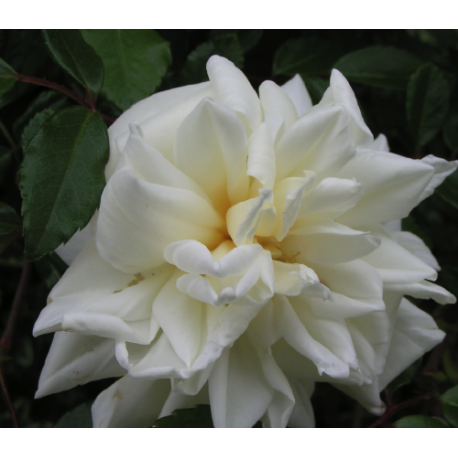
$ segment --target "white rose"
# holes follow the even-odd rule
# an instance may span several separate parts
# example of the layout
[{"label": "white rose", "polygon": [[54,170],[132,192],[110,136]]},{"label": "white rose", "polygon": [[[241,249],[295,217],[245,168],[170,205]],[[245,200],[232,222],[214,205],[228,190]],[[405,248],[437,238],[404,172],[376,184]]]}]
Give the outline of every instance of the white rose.
[{"label": "white rose", "polygon": [[101,378],[123,376],[96,399],[93,408],[94,426],[151,426],[158,417],[198,403],[210,403],[215,427],[250,427],[261,419],[265,427],[313,426],[313,413],[309,399],[316,381],[327,381],[354,397],[375,414],[384,411],[379,394],[389,381],[444,338],[431,318],[404,298],[405,294],[449,304],[456,298],[434,283],[439,266],[422,241],[408,232],[390,231],[382,224],[403,218],[458,166],[431,155],[419,162],[390,153],[384,136],[375,140],[365,124],[349,84],[336,69],[331,75],[331,86],[315,108],[299,75],[281,87],[268,80],[259,87],[259,98],[242,72],[226,59],[214,55],[207,64],[210,82],[166,91],[139,102],[120,117],[110,129],[111,156],[106,171],[108,181],[102,197],[100,210],[88,227],[59,252],[69,261],[83,248],[49,296],[49,302],[35,324],[34,335],[57,332],[40,379],[38,397]]}]

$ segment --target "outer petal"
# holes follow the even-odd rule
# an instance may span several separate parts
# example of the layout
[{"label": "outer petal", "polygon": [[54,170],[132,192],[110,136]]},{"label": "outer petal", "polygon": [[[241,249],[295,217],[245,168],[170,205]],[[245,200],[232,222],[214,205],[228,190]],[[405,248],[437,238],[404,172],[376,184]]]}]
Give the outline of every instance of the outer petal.
[{"label": "outer petal", "polygon": [[170,382],[167,380],[159,380],[155,381],[147,380],[137,380],[126,376],[116,382],[98,396],[92,407],[93,425],[96,428],[108,427],[115,428],[120,428],[151,427],[159,415],[170,392]]},{"label": "outer petal", "polygon": [[314,383],[309,381],[303,382],[305,381],[290,380],[290,384],[294,394],[295,402],[294,408],[288,423],[288,427],[301,428],[313,428],[315,425],[313,407],[310,401],[314,388]]},{"label": "outer petal", "polygon": [[133,273],[155,267],[165,262],[163,255],[165,247],[174,241],[192,238],[210,246],[217,246],[222,240],[222,233],[218,230],[224,228],[223,221],[207,201],[191,191],[160,185],[148,183],[136,177],[132,170],[122,169],[115,174],[107,185],[103,193],[97,229],[97,247],[102,258],[109,262],[116,268],[123,271]]},{"label": "outer petal", "polygon": [[129,124],[139,125],[146,134],[145,138],[148,143],[160,151],[169,161],[173,162],[173,146],[177,130],[183,120],[196,106],[203,99],[212,95],[210,82],[201,83],[158,93],[134,105],[115,121],[109,129],[110,149],[110,158],[105,171],[107,180],[113,175],[129,135]]},{"label": "outer petal", "polygon": [[438,271],[441,269],[436,259],[431,252],[424,242],[417,236],[409,232],[399,230],[392,233],[396,240],[398,244],[404,248],[417,257],[429,266]]},{"label": "outer petal", "polygon": [[437,326],[431,316],[417,308],[407,300],[403,298],[396,320],[395,327],[385,367],[383,373],[379,379],[379,387],[382,391],[387,384],[421,356],[432,349],[444,339],[445,335]]},{"label": "outer petal", "polygon": [[319,104],[319,106],[325,106],[330,104],[343,105],[348,112],[350,116],[352,128],[352,134],[354,141],[357,146],[365,146],[370,145],[373,141],[373,135],[365,123],[362,116],[354,93],[345,77],[338,70],[333,69],[331,74],[330,85]]},{"label": "outer petal", "polygon": [[209,380],[209,393],[213,420],[215,428],[229,427],[250,428],[263,416],[272,400],[274,391],[265,377],[260,359],[247,339],[243,337],[236,341],[232,348],[225,351],[216,363]]},{"label": "outer petal", "polygon": [[296,109],[298,117],[301,117],[309,110],[312,108],[312,102],[305,85],[300,75],[296,75],[295,77],[290,80],[281,87],[282,91],[285,92],[293,103]]},{"label": "outer petal", "polygon": [[344,224],[355,226],[371,223],[385,222],[406,217],[418,202],[418,198],[423,192],[432,178],[434,171],[433,167],[420,161],[405,158],[396,154],[360,149],[357,154],[338,174],[339,178],[355,179],[363,185],[364,196],[354,207],[339,217],[338,221]]},{"label": "outer petal", "polygon": [[444,181],[446,177],[453,173],[458,167],[458,161],[451,161],[449,162],[443,159],[436,157],[432,155],[428,155],[422,159],[422,163],[423,162],[434,167],[434,174],[430,182],[421,195],[418,200],[418,204],[419,203],[431,195],[432,195],[436,187],[438,187]]},{"label": "outer petal", "polygon": [[262,116],[262,111],[258,97],[245,75],[231,62],[224,57],[216,56],[212,56],[207,63],[207,71],[212,87],[214,100],[241,114],[248,123],[253,130],[263,121]]},{"label": "outer petal", "polygon": [[44,366],[40,376],[38,389],[34,398],[38,398],[65,390],[96,380],[124,375],[125,371],[117,362],[114,356],[114,341],[110,339],[104,339],[94,336],[83,336],[74,333],[56,332]]}]

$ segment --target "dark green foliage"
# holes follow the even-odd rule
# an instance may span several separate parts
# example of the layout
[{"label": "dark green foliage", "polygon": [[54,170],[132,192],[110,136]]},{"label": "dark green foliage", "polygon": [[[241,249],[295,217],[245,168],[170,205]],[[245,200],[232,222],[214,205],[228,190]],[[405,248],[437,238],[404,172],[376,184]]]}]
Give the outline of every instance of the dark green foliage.
[{"label": "dark green foliage", "polygon": [[58,112],[45,122],[26,149],[21,172],[20,188],[23,199],[22,213],[24,217],[25,251],[30,259],[37,259],[52,252],[60,243],[66,243],[77,230],[86,226],[99,204],[100,196],[105,184],[104,167],[108,159],[108,138],[106,128],[100,115],[82,107],[72,107]]},{"label": "dark green foliage", "polygon": [[450,175],[440,187],[436,191],[439,196],[458,210],[458,171],[456,171],[451,175]]},{"label": "dark green foliage", "polygon": [[398,428],[446,428],[447,426],[442,422],[438,419],[422,415],[411,415],[413,416],[408,416],[401,419],[396,422],[395,425]]},{"label": "dark green foliage", "polygon": [[412,382],[412,381],[418,372],[422,361],[421,357],[420,359],[415,362],[405,370],[389,384],[386,388],[391,395],[399,388]]},{"label": "dark green foliage", "polygon": [[371,86],[382,87],[405,89],[411,75],[422,65],[423,61],[412,54],[401,49],[381,46],[364,48],[344,56],[334,66],[339,70],[351,81],[364,84]]},{"label": "dark green foliage", "polygon": [[216,54],[231,60],[234,64],[241,68],[243,67],[244,59],[242,49],[236,34],[229,34],[219,36],[197,47],[194,51],[190,53],[184,65],[180,79],[180,84],[194,84],[208,80],[206,69],[206,63],[211,56]]},{"label": "dark green foliage", "polygon": [[458,384],[444,393],[440,398],[442,409],[444,416],[450,424],[454,427],[458,427]]},{"label": "dark green foliage", "polygon": [[109,101],[114,103],[124,111],[136,102],[152,94],[163,78],[171,61],[171,55],[168,43],[164,40],[153,30],[82,30],[83,37],[95,50],[102,60],[105,68],[105,80],[103,88],[103,93]]},{"label": "dark green foliage", "polygon": [[434,138],[434,137],[443,126],[447,112],[450,93],[450,87],[441,71],[435,66],[431,64],[426,64],[417,70],[410,79],[407,91],[407,116],[409,123],[410,129],[415,140],[416,145],[420,147],[425,145]]},{"label": "dark green foliage", "polygon": [[273,70],[276,75],[282,74],[284,75],[293,76],[297,73],[307,75],[328,72],[332,69],[335,63],[342,54],[342,51],[339,44],[316,38],[302,38],[286,42],[279,47],[274,58]]},{"label": "dark green foliage", "polygon": [[62,276],[65,272],[68,267],[64,261],[55,253],[51,253],[51,254],[43,257],[36,262],[35,265],[40,276],[44,281],[48,289],[52,289],[53,287]]},{"label": "dark green foliage", "polygon": [[62,417],[54,426],[54,428],[92,428],[92,423],[91,410],[90,405],[86,404],[82,404],[77,407],[64,415]]},{"label": "dark green foliage", "polygon": [[10,76],[16,73],[7,63],[0,59],[0,97],[10,90],[14,86],[16,79]]},{"label": "dark green foliage", "polygon": [[55,62],[71,75],[81,84],[95,95],[98,93],[103,83],[104,68],[101,59],[95,52],[91,46],[87,44],[78,30],[43,30],[43,35],[45,43],[49,51]]}]

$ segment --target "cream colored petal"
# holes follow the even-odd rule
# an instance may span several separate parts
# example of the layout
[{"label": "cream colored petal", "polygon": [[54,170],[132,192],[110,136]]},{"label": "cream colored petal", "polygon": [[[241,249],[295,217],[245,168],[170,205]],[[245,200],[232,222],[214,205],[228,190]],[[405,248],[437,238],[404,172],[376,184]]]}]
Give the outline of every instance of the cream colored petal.
[{"label": "cream colored petal", "polygon": [[248,190],[248,178],[246,174],[247,154],[247,137],[243,124],[233,111],[224,106],[205,98],[183,122],[178,131],[175,146],[175,162],[178,168],[202,187],[212,201],[215,209],[224,216],[228,207],[246,198]]},{"label": "cream colored petal", "polygon": [[214,426],[218,428],[229,427],[247,428],[251,427],[263,416],[272,400],[274,390],[266,379],[260,359],[247,339],[243,337],[235,342],[234,346],[224,352],[217,362],[209,379],[209,395]]},{"label": "cream colored petal", "polygon": [[450,162],[432,155],[427,155],[429,156],[424,157],[421,161],[433,167],[434,169],[434,174],[431,180],[423,192],[419,197],[418,202],[419,203],[434,193],[435,188],[442,184],[444,180],[456,170],[458,166],[458,161],[450,161]]},{"label": "cream colored petal", "polygon": [[305,85],[301,77],[297,74],[296,76],[283,85],[281,86],[281,90],[287,95],[293,103],[296,109],[298,117],[301,117],[308,111],[312,108],[312,102]]},{"label": "cream colored petal", "polygon": [[39,398],[99,379],[122,376],[126,371],[119,365],[114,357],[114,341],[110,339],[104,339],[94,336],[83,336],[74,333],[56,332],[41,373],[35,398]]},{"label": "cream colored petal", "polygon": [[116,268],[123,271],[133,273],[155,267],[165,262],[163,255],[165,247],[175,241],[186,239],[195,239],[209,246],[217,246],[222,240],[222,233],[218,230],[224,228],[224,223],[220,217],[206,201],[193,192],[183,189],[148,183],[136,177],[132,170],[122,169],[115,174],[105,188],[103,194],[97,228],[97,247],[102,258],[109,262]]},{"label": "cream colored petal", "polygon": [[[290,231],[290,235],[285,238],[281,244],[281,248],[283,252],[296,253],[297,260],[302,263],[307,264],[307,260],[320,264],[328,265],[345,262],[350,262],[376,250],[380,243],[379,239],[373,236],[368,232],[357,231],[337,223],[331,220],[309,217],[297,222]],[[300,224],[306,224],[301,227]]]},{"label": "cream colored petal", "polygon": [[297,296],[301,294],[309,295],[323,299],[330,298],[330,294],[328,288],[320,283],[320,280],[314,271],[308,267],[302,264],[295,264],[273,261],[275,282],[275,293],[288,296]]},{"label": "cream colored petal", "polygon": [[367,411],[374,415],[382,415],[385,410],[385,405],[380,398],[380,393],[381,389],[377,378],[372,383],[361,386],[355,386],[338,384],[334,384],[335,388],[350,396],[363,406]]},{"label": "cream colored petal", "polygon": [[338,174],[338,178],[354,179],[363,185],[364,196],[355,206],[338,218],[339,222],[354,227],[364,224],[390,221],[406,217],[417,204],[418,199],[430,182],[434,172],[434,168],[427,164],[390,153],[359,149],[355,157],[346,164]]},{"label": "cream colored petal", "polygon": [[120,161],[118,165],[118,170],[125,168],[134,170],[136,176],[147,182],[160,185],[191,191],[210,203],[210,199],[201,187],[187,175],[172,164],[155,148],[147,143],[144,138],[140,127],[130,123],[129,127],[130,133]]},{"label": "cream colored petal", "polygon": [[280,116],[283,120],[286,130],[299,118],[294,104],[285,92],[277,85],[272,81],[264,81],[259,88],[260,99],[263,110],[266,113],[272,113]]},{"label": "cream colored petal", "polygon": [[177,269],[176,271],[162,289],[154,301],[153,306],[153,313],[159,324],[169,340],[172,346],[178,355],[189,368],[196,358],[203,342],[206,337],[206,330],[203,324],[203,320],[206,306],[200,302],[177,290],[176,285],[177,280],[183,273]]},{"label": "cream colored petal", "polygon": [[283,338],[298,352],[313,361],[321,375],[324,372],[332,377],[347,377],[349,373],[349,366],[334,354],[327,348],[312,337],[297,315],[287,298],[284,296],[275,295],[273,300],[275,305],[279,309],[280,323],[280,327]]},{"label": "cream colored petal", "polygon": [[340,360],[346,363],[352,368],[358,368],[358,362],[355,350],[350,333],[347,328],[345,320],[341,318],[324,318],[316,315],[302,298],[292,297],[289,300],[296,314],[313,339],[321,344]]},{"label": "cream colored petal", "polygon": [[377,138],[373,141],[373,143],[367,146],[367,148],[376,151],[380,151],[389,152],[389,147],[387,139],[385,135],[381,134],[379,134]]},{"label": "cream colored petal", "polygon": [[328,287],[332,295],[332,300],[326,300],[310,297],[305,298],[307,303],[316,315],[324,317],[335,318],[349,318],[361,316],[385,309],[385,304],[383,298],[383,283],[381,278],[377,271],[363,261],[356,260],[351,262],[332,265],[333,266],[316,265],[312,264],[321,282]]},{"label": "cream colored petal", "polygon": [[310,400],[314,389],[314,383],[309,381],[305,382],[304,381],[292,380],[290,378],[290,384],[294,395],[295,401],[294,408],[287,426],[295,428],[311,428],[315,427],[315,421],[313,407]]},{"label": "cream colored petal", "polygon": [[207,63],[207,70],[213,93],[213,97],[215,101],[241,114],[247,121],[250,126],[253,130],[263,121],[261,106],[257,94],[244,74],[231,62],[225,58],[216,55],[211,57]]},{"label": "cream colored petal", "polygon": [[145,133],[145,140],[163,154],[173,164],[173,147],[177,131],[183,120],[197,105],[203,99],[212,95],[212,90],[209,82],[199,84],[187,86],[157,93],[133,106],[117,119],[115,123],[109,128],[110,150],[110,158],[105,171],[107,180],[111,177],[116,169],[120,156],[123,151],[129,135],[129,124],[139,125]]},{"label": "cream colored petal", "polygon": [[272,189],[275,181],[275,153],[271,131],[267,123],[262,123],[254,131],[250,137],[248,151],[248,160],[247,175],[255,178],[267,189]]},{"label": "cream colored petal", "polygon": [[167,380],[159,380],[155,381],[147,380],[138,380],[126,376],[116,382],[98,396],[92,407],[93,426],[96,428],[125,428],[152,427],[158,417],[167,398],[170,392],[170,382]]},{"label": "cream colored petal", "polygon": [[354,142],[358,146],[369,146],[373,141],[373,135],[365,123],[360,110],[354,93],[350,85],[342,73],[335,69],[333,69],[331,75],[330,82],[330,86],[326,91],[318,106],[326,106],[330,104],[343,106],[349,114],[351,120],[352,134]]},{"label": "cream colored petal", "polygon": [[366,262],[376,269],[383,279],[384,283],[391,283],[395,284],[404,283],[409,284],[425,280],[425,279],[434,281],[437,277],[437,272],[432,268],[398,244],[388,232],[384,231],[380,225],[376,226],[371,227],[371,232],[381,240],[381,246],[376,250],[362,258]]},{"label": "cream colored petal", "polygon": [[299,211],[304,194],[313,186],[316,175],[312,172],[305,172],[305,178],[295,177],[286,178],[276,184],[274,188],[274,203],[277,213],[277,220],[274,233],[276,239],[280,241],[284,239],[288,232],[295,222]]},{"label": "cream colored petal", "polygon": [[379,379],[380,390],[383,390],[392,380],[421,356],[432,349],[444,339],[445,335],[437,326],[431,316],[417,308],[407,300],[403,298],[396,320],[395,327],[385,367],[383,373]]},{"label": "cream colored petal", "polygon": [[452,304],[456,302],[456,297],[445,289],[435,284],[428,281],[422,281],[417,283],[407,284],[403,283],[399,284],[386,284],[386,290],[401,293],[404,295],[410,296],[421,299],[432,299],[442,305],[448,304]]},{"label": "cream colored petal", "polygon": [[273,205],[273,194],[271,190],[263,189],[259,189],[260,196],[239,203],[231,207],[226,214],[227,229],[234,243],[238,246],[252,243],[254,236],[258,231],[262,219],[265,218],[267,221],[263,224],[267,227],[263,233],[257,235],[264,235],[265,232],[270,236],[269,229],[272,231],[275,225],[276,215]]},{"label": "cream colored petal", "polygon": [[409,232],[403,231],[402,232],[399,227],[399,231],[395,231],[392,233],[396,240],[398,244],[407,250],[412,254],[437,271],[440,271],[440,267],[436,259],[430,250],[423,241],[417,236]]},{"label": "cream colored petal", "polygon": [[164,252],[164,256],[168,262],[175,265],[180,269],[186,272],[198,274],[205,274],[215,278],[224,278],[230,276],[242,275],[262,254],[264,249],[259,245],[246,245],[234,248],[224,256],[215,261],[209,250],[202,244],[194,240],[184,240],[173,243],[166,248]]},{"label": "cream colored petal", "polygon": [[323,180],[313,189],[310,191],[302,201],[297,217],[298,218],[314,214],[318,214],[334,219],[354,206],[363,196],[362,185],[354,180],[342,179],[330,177]]},{"label": "cream colored petal", "polygon": [[263,427],[278,428],[285,428],[289,422],[295,403],[295,397],[292,389],[286,377],[276,363],[272,355],[263,353],[260,357],[264,374],[268,382],[274,390],[272,399],[262,420]]},{"label": "cream colored petal", "polygon": [[277,174],[277,182],[288,176],[301,176],[304,170],[313,170],[321,178],[334,175],[354,156],[355,150],[351,136],[350,119],[345,109],[340,106],[332,106],[323,108],[313,108],[289,128],[279,142],[276,152],[277,160],[276,166]]},{"label": "cream colored petal", "polygon": [[210,403],[208,393],[208,388],[204,387],[198,394],[194,395],[186,395],[176,391],[172,390],[164,405],[164,406],[158,418],[171,415],[178,409],[186,409],[194,407],[203,404],[207,405]]}]

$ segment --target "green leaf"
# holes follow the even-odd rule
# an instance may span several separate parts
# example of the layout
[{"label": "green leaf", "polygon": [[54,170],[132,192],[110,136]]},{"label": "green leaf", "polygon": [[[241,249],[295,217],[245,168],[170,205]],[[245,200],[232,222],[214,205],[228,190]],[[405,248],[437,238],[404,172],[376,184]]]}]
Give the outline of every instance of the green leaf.
[{"label": "green leaf", "polygon": [[119,108],[126,110],[133,104],[151,95],[159,85],[171,62],[171,55],[169,43],[164,40],[153,30],[83,30],[82,33],[84,38],[95,50],[102,60],[105,68],[105,80],[102,92],[108,100],[116,104]]},{"label": "green leaf", "polygon": [[186,409],[179,409],[174,411],[172,415],[166,416],[161,418],[156,421],[153,427],[166,428],[214,428],[211,415],[210,406],[208,405],[198,405],[194,407]]},{"label": "green leaf", "polygon": [[96,95],[102,87],[104,75],[104,70],[102,61],[91,46],[87,44],[78,30],[42,30],[44,41],[54,61],[78,81],[82,85]]},{"label": "green leaf", "polygon": [[417,373],[422,361],[421,357],[411,365],[395,378],[386,388],[390,394],[394,393],[397,389],[412,382],[412,381]]},{"label": "green leaf", "polygon": [[40,276],[45,282],[48,289],[52,289],[54,286],[60,279],[65,272],[68,267],[66,263],[55,253],[51,254],[43,257],[37,261],[36,261],[35,265]]},{"label": "green leaf", "polygon": [[91,409],[88,404],[82,404],[77,407],[71,411],[64,414],[58,422],[54,426],[54,428],[92,428],[92,420]]},{"label": "green leaf", "polygon": [[48,108],[57,111],[73,104],[69,104],[69,99],[61,93],[53,90],[44,90],[39,93],[28,105],[26,109],[16,120],[13,125],[13,131],[16,138],[20,139],[25,128],[36,114]]},{"label": "green leaf", "polygon": [[100,196],[105,184],[104,169],[109,156],[109,150],[107,130],[102,118],[99,114],[82,107],[71,107],[58,112],[46,121],[27,147],[20,173],[20,187],[23,199],[22,213],[24,217],[25,249],[29,258],[35,260],[54,251],[57,246],[68,241],[77,230],[86,226],[99,204]]},{"label": "green leaf", "polygon": [[436,194],[440,196],[443,200],[447,202],[457,209],[458,209],[458,171],[456,171],[448,177],[446,179],[435,191]]},{"label": "green leaf", "polygon": [[377,46],[373,46],[356,51],[346,55],[339,60],[334,66],[343,73],[345,77],[351,81],[371,86],[404,89],[406,88],[410,77],[424,62],[417,57],[403,50],[391,47]]},{"label": "green leaf", "polygon": [[215,30],[211,30],[210,35],[211,38],[217,38],[226,35],[236,34],[242,53],[244,54],[251,49],[258,43],[261,38],[263,34],[263,30],[253,29],[217,29]]},{"label": "green leaf", "polygon": [[219,37],[202,44],[189,54],[185,63],[179,79],[179,84],[194,84],[208,80],[206,65],[209,58],[215,54],[225,57],[233,62],[237,66],[241,68],[244,62],[243,53],[236,35],[234,34]]},{"label": "green leaf", "polygon": [[444,124],[448,109],[448,101],[450,94],[450,88],[445,78],[439,69],[431,64],[426,64],[417,70],[410,79],[407,91],[407,117],[410,129],[415,140],[416,145],[420,147],[432,140]]},{"label": "green leaf", "polygon": [[458,384],[456,386],[450,389],[443,394],[440,398],[441,405],[444,416],[449,423],[454,427],[458,427]]},{"label": "green leaf", "polygon": [[458,113],[456,112],[450,115],[446,121],[444,126],[443,133],[443,137],[445,142],[450,149],[454,152],[458,152]]},{"label": "green leaf", "polygon": [[21,232],[21,220],[14,209],[8,205],[4,203],[0,202],[0,254]]},{"label": "green leaf", "polygon": [[38,131],[48,118],[49,119],[54,113],[54,109],[46,109],[36,114],[25,128],[22,134],[22,145],[23,149],[26,149],[28,145]]},{"label": "green leaf", "polygon": [[402,219],[402,230],[405,231],[410,232],[422,239],[425,244],[432,250],[432,243],[430,239],[426,234],[421,226],[417,222],[414,218],[412,214],[407,217]]},{"label": "green leaf", "polygon": [[304,81],[305,85],[314,105],[318,103],[321,99],[324,93],[329,86],[329,79],[325,79],[317,77],[303,76],[301,75]]},{"label": "green leaf", "polygon": [[273,71],[276,76],[280,74],[292,76],[298,73],[306,75],[311,74],[329,72],[342,54],[340,47],[335,43],[326,41],[313,37],[311,38],[301,38],[288,41],[282,44],[277,50],[274,57]]},{"label": "green leaf", "polygon": [[4,61],[0,57],[0,97],[2,96],[12,88],[16,82],[16,78],[9,76],[17,73]]},{"label": "green leaf", "polygon": [[443,423],[438,419],[422,415],[411,415],[413,416],[408,416],[401,419],[394,423],[397,428],[447,428],[448,426]]}]

